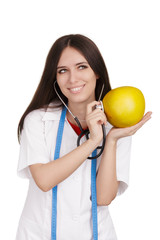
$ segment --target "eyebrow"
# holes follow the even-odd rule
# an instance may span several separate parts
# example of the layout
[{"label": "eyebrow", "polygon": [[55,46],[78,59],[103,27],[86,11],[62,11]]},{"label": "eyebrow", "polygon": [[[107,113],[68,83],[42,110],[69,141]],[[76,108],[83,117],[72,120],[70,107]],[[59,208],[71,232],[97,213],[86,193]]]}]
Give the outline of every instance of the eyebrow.
[{"label": "eyebrow", "polygon": [[[88,64],[88,62],[78,62],[80,63],[76,63],[75,66],[77,66],[81,64]],[[66,68],[66,66],[58,66],[57,69],[62,68]]]}]

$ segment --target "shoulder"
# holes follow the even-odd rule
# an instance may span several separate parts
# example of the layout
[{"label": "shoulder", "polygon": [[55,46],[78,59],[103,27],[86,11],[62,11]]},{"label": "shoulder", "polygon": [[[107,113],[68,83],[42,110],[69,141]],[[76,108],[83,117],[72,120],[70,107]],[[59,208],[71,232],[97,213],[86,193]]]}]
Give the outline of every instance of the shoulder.
[{"label": "shoulder", "polygon": [[61,111],[61,107],[57,107],[56,103],[50,103],[47,108],[43,108],[34,110],[29,113],[25,118],[24,123],[24,127],[27,126],[43,124],[46,120],[56,120],[60,118]]},{"label": "shoulder", "polygon": [[24,127],[25,127],[32,124],[33,123],[37,123],[42,121],[43,117],[44,116],[46,111],[44,110],[46,109],[39,109],[31,111],[25,118],[24,121]]},{"label": "shoulder", "polygon": [[27,140],[27,141],[33,137],[40,136],[43,132],[44,127],[43,124],[42,119],[45,113],[45,109],[37,109],[32,111],[25,117],[22,131],[20,136],[20,140],[21,144],[22,142],[26,144],[26,138]]}]

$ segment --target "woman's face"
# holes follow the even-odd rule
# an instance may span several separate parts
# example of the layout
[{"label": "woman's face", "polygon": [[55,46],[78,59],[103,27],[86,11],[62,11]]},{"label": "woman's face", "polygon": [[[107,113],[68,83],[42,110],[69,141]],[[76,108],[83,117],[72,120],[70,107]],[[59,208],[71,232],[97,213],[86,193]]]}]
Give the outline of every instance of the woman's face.
[{"label": "woman's face", "polygon": [[80,103],[84,102],[88,103],[95,100],[95,94],[96,80],[98,77],[94,72],[83,55],[73,47],[66,47],[63,51],[59,60],[57,67],[57,82],[63,94],[68,98],[68,102]]}]

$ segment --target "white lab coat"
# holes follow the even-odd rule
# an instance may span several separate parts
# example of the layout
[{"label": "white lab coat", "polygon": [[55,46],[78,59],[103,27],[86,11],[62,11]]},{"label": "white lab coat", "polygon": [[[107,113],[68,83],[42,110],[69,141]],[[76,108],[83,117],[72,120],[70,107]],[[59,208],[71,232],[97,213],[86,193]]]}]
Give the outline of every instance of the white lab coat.
[{"label": "white lab coat", "polygon": [[[50,109],[45,112],[43,109],[39,110],[35,110],[28,114],[24,122],[24,127],[22,131],[21,138],[20,151],[18,167],[18,176],[29,179],[29,190],[19,223],[16,240],[51,240],[51,222],[52,190],[44,192],[38,188],[33,179],[28,166],[37,163],[45,163],[53,161],[58,127],[61,113],[61,109]],[[57,240],[93,240],[92,231],[91,200],[91,160],[86,160],[77,170],[66,179],[58,185],[57,200]],[[123,193],[127,188],[129,181],[129,169],[131,142],[131,137],[126,137],[119,140],[117,144],[116,162],[117,174],[117,178],[120,183],[118,191],[118,194]],[[98,240],[117,240],[116,235],[112,221],[107,206],[97,206],[98,218]],[[60,154],[61,157],[76,148],[77,139],[77,135],[68,122],[66,118],[64,128]],[[106,130],[107,134],[112,126],[107,123]],[[97,158],[97,170],[100,162],[101,157]],[[85,141],[85,137],[83,137],[81,142]]]}]

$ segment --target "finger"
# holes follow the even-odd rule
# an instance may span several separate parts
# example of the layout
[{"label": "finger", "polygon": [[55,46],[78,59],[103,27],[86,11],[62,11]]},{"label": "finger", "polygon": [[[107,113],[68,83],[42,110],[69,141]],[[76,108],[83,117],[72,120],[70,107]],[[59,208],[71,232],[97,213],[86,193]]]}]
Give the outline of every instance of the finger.
[{"label": "finger", "polygon": [[106,117],[106,114],[100,109],[96,108],[88,115],[97,116],[95,115],[99,114],[103,116]]},{"label": "finger", "polygon": [[106,119],[107,119],[106,114],[100,109],[96,109],[98,108],[94,109],[90,114],[89,113],[87,117],[89,118],[93,118],[97,116],[101,116],[105,118]]},{"label": "finger", "polygon": [[107,119],[105,115],[106,114],[102,114],[104,113],[100,110],[101,111],[95,114],[90,114],[87,119],[87,121],[88,121],[93,124],[99,123],[100,124],[105,124],[106,126],[107,120]]},{"label": "finger", "polygon": [[147,112],[143,117],[140,122],[135,125],[139,126],[143,126],[149,119],[151,119],[152,112]]},{"label": "finger", "polygon": [[94,102],[89,103],[86,108],[86,114],[90,114],[93,110],[93,107],[97,106],[95,105],[100,105],[100,102],[96,101],[92,101]]},{"label": "finger", "polygon": [[144,121],[151,118],[152,112],[147,112],[143,117],[141,121]]},{"label": "finger", "polygon": [[141,121],[131,127],[130,128],[132,134],[133,134],[139,129],[150,119],[151,119],[152,112],[147,112],[144,116]]},{"label": "finger", "polygon": [[151,118],[152,112],[147,112],[139,122],[132,127],[137,126],[143,124]]}]

